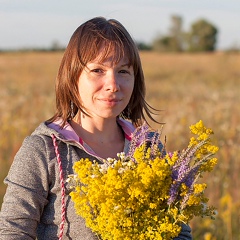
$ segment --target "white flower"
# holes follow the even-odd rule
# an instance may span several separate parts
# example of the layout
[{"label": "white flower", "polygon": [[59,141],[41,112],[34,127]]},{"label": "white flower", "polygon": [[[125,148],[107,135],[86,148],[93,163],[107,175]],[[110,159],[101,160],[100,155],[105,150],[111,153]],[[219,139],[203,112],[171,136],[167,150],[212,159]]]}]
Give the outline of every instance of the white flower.
[{"label": "white flower", "polygon": [[106,173],[108,169],[108,164],[104,163],[105,164],[101,164],[100,167],[99,171],[102,173]]},{"label": "white flower", "polygon": [[133,211],[129,208],[124,210],[126,214],[129,214]]},{"label": "white flower", "polygon": [[123,152],[119,153],[117,153],[117,157],[121,158],[119,159],[123,161],[124,161],[126,157],[125,158],[125,153]]},{"label": "white flower", "polygon": [[114,210],[118,210],[120,207],[121,206],[116,206],[115,205]]},{"label": "white flower", "polygon": [[118,171],[119,174],[121,174],[126,170],[123,168],[119,168]]},{"label": "white flower", "polygon": [[130,167],[134,165],[134,163],[131,159],[128,163],[127,161],[127,166]]},{"label": "white flower", "polygon": [[78,180],[78,178],[77,174],[71,174],[67,176],[69,177],[66,179],[67,184],[68,183],[73,182]]},{"label": "white flower", "polygon": [[108,157],[106,160],[108,160],[106,161],[110,163],[114,162],[115,159],[113,158]]}]

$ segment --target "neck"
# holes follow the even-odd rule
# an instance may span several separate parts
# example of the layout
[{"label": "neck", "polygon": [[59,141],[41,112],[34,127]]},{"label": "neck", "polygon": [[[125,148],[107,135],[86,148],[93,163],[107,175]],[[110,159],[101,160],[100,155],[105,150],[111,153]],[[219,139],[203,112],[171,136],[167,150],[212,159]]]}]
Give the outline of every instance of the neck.
[{"label": "neck", "polygon": [[106,119],[101,119],[91,118],[87,116],[76,116],[71,122],[71,124],[76,133],[86,142],[110,143],[113,141],[119,141],[123,140],[123,136],[121,128],[119,127],[117,123],[116,118]]},{"label": "neck", "polygon": [[116,118],[104,119],[90,118],[86,116],[82,116],[81,118],[76,118],[70,122],[72,126],[75,131],[84,142],[90,146],[93,151],[99,156],[103,158],[111,157],[116,158],[118,153],[122,152],[124,148],[124,135],[121,128],[117,124]]}]

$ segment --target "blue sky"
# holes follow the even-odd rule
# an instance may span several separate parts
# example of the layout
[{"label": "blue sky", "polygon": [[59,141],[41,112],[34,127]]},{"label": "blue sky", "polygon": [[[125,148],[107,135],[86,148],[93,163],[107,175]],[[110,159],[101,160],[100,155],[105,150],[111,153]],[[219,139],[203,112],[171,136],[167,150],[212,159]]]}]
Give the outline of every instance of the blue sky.
[{"label": "blue sky", "polygon": [[188,31],[192,23],[201,18],[203,18],[214,24],[219,30],[217,49],[225,49],[234,46],[240,47],[240,0],[117,0],[36,0],[0,0],[0,49],[32,47],[49,47],[55,41],[65,46],[68,42],[74,30],[83,22],[93,17],[99,16],[103,16],[107,18],[114,18],[120,21],[127,29],[136,41],[143,41],[149,44],[159,34],[167,35],[170,25],[170,17],[173,15],[178,15],[182,17],[184,30]]}]

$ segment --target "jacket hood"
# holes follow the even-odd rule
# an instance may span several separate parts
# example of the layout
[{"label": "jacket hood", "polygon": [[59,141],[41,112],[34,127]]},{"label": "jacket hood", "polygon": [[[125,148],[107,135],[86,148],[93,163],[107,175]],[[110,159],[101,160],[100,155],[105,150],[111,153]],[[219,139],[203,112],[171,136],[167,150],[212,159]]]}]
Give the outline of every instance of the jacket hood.
[{"label": "jacket hood", "polygon": [[[67,124],[62,128],[61,126],[62,122],[62,118],[61,120],[60,118],[55,121],[51,123],[47,122],[44,122],[39,125],[32,134],[33,135],[43,135],[51,137],[53,135],[59,140],[64,142],[68,142],[70,144],[76,145],[81,148],[82,148],[92,155],[96,155],[91,149],[88,145],[83,142],[73,129],[69,123],[65,123]],[[124,133],[125,137],[125,145],[124,149],[126,150],[128,145],[131,140],[132,136],[133,131],[134,133],[135,127],[130,122],[125,120],[121,118],[118,118],[117,121],[118,123],[121,127]]]}]

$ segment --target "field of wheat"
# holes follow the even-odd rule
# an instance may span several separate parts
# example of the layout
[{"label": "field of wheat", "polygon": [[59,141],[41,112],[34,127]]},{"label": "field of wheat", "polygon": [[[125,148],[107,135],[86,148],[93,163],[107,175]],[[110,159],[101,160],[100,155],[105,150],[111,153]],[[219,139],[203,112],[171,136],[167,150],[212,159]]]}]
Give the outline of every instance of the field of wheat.
[{"label": "field of wheat", "polygon": [[[147,101],[154,107],[161,110],[156,120],[164,123],[163,134],[167,139],[167,147],[169,151],[185,148],[190,135],[188,126],[202,119],[206,126],[214,130],[214,141],[220,148],[217,156],[219,161],[213,172],[203,177],[208,185],[206,193],[209,199],[209,204],[217,207],[218,213],[215,220],[205,218],[201,219],[197,218],[191,222],[193,233],[193,238],[197,240],[235,240],[240,239],[240,193],[239,189],[240,169],[240,75],[240,54],[215,53],[209,54],[205,53],[197,54],[167,54],[152,52],[141,52],[142,62],[146,80],[147,92]],[[0,53],[0,94],[1,98],[0,107],[0,206],[5,190],[3,180],[7,173],[12,161],[24,138],[33,131],[40,122],[50,118],[53,114],[55,105],[54,90],[54,83],[60,61],[62,56],[63,52],[42,53],[30,52],[20,53]],[[154,128],[161,127],[153,123]]]}]

